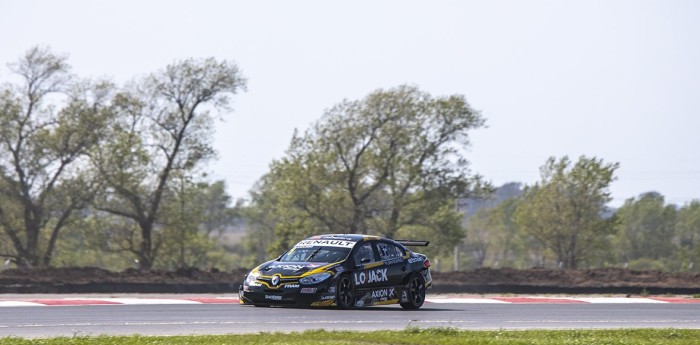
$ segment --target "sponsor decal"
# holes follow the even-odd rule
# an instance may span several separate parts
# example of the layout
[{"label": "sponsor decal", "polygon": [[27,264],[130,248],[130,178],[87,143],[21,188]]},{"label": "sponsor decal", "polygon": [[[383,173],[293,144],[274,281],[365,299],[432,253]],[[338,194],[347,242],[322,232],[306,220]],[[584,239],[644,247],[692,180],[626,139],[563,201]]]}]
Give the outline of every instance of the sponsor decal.
[{"label": "sponsor decal", "polygon": [[325,295],[321,297],[321,300],[328,300],[335,299],[335,295]]},{"label": "sponsor decal", "polygon": [[394,296],[394,293],[395,289],[393,288],[390,288],[386,289],[376,290],[372,291],[371,295],[373,299],[386,299]]},{"label": "sponsor decal", "polygon": [[294,288],[299,288],[300,285],[298,284],[287,284],[283,286],[285,287],[283,288],[296,289]]},{"label": "sponsor decal", "polygon": [[358,300],[357,302],[356,300],[355,306],[358,307],[364,307],[365,303],[364,305],[364,301],[360,300]]},{"label": "sponsor decal", "polygon": [[265,295],[265,299],[273,300],[277,301],[281,301],[282,300],[282,296],[280,295]]},{"label": "sponsor decal", "polygon": [[347,248],[351,248],[357,243],[353,241],[341,240],[332,240],[320,239],[318,240],[304,240],[295,245],[295,247],[302,247],[321,246],[340,247]]},{"label": "sponsor decal", "polygon": [[317,290],[317,288],[302,288],[300,291],[300,293],[315,293]]},{"label": "sponsor decal", "polygon": [[276,265],[270,266],[270,268],[275,268],[290,271],[298,271],[306,267],[303,265],[283,264],[278,264]]},{"label": "sponsor decal", "polygon": [[248,286],[253,287],[258,287],[263,285],[260,282],[256,281],[250,283],[249,282]]},{"label": "sponsor decal", "polygon": [[421,257],[413,257],[415,258],[411,258],[407,261],[410,263],[422,262],[425,260]]},{"label": "sponsor decal", "polygon": [[377,269],[365,271],[356,272],[354,275],[354,279],[355,285],[362,285],[370,283],[383,282],[388,281],[387,271],[386,267],[382,269]]},{"label": "sponsor decal", "polygon": [[408,302],[408,298],[407,293],[406,291],[402,291],[401,302],[404,303]]},{"label": "sponsor decal", "polygon": [[395,259],[384,260],[385,264],[390,265],[398,263],[403,262],[403,259],[401,258],[393,258]]},{"label": "sponsor decal", "polygon": [[334,293],[336,292],[336,288],[334,287],[329,287],[328,290],[329,293]]}]

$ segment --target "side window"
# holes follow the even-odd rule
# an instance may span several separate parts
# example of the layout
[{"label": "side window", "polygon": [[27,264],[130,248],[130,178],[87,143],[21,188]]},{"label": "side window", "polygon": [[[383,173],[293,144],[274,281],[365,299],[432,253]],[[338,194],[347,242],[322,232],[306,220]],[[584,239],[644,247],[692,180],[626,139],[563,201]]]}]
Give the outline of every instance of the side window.
[{"label": "side window", "polygon": [[392,244],[379,242],[381,243],[377,243],[377,247],[379,254],[381,260],[386,260],[403,257],[403,251],[398,247]]},{"label": "side window", "polygon": [[372,249],[372,242],[367,242],[360,245],[354,255],[355,265],[359,265],[363,263],[363,259],[367,259],[364,263],[375,262],[376,260],[374,253]]}]

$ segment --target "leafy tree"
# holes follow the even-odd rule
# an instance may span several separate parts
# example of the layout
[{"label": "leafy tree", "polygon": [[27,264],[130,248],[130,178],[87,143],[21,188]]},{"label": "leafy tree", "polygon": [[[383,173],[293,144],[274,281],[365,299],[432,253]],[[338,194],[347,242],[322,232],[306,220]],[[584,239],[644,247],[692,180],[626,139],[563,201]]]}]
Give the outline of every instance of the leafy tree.
[{"label": "leafy tree", "polygon": [[283,223],[281,219],[284,217],[284,210],[286,206],[282,206],[279,194],[277,189],[270,188],[269,185],[273,179],[268,172],[257,184],[255,188],[251,191],[251,201],[248,205],[242,206],[240,212],[246,220],[247,230],[242,242],[243,262],[243,267],[253,267],[272,256],[281,254],[282,251],[287,249],[290,239],[280,240],[276,238],[275,230],[278,225]]},{"label": "leafy tree", "polygon": [[106,82],[91,83],[79,80],[69,73],[70,68],[65,58],[54,54],[47,48],[33,47],[15,64],[11,64],[10,69],[22,80],[17,84],[10,84],[0,89],[0,196],[0,226],[4,235],[0,249],[0,256],[11,258],[18,266],[45,266],[50,265],[61,229],[75,220],[76,211],[82,209],[91,198],[93,190],[93,179],[84,167],[85,153],[97,145],[104,136],[106,124],[111,117],[108,105],[113,86]]},{"label": "leafy tree", "polygon": [[196,186],[198,192],[194,197],[194,202],[202,208],[202,213],[203,223],[198,227],[208,236],[212,236],[221,237],[226,228],[234,223],[238,216],[236,208],[231,206],[232,198],[226,191],[226,183],[222,179],[211,184],[205,183],[198,183]]},{"label": "leafy tree", "polygon": [[[92,151],[93,162],[103,182],[102,191],[95,204],[96,209],[128,220],[126,249],[136,255],[142,268],[150,269],[155,262],[162,240],[159,230],[163,222],[161,209],[165,195],[173,190],[173,176],[192,176],[198,167],[215,154],[210,142],[213,118],[209,110],[227,110],[231,96],[246,86],[246,82],[235,63],[208,58],[203,60],[188,59],[167,66],[165,70],[149,75],[117,95],[114,100],[114,109],[118,115],[109,132],[110,143]],[[137,227],[137,233],[132,232]]]},{"label": "leafy tree", "polygon": [[679,209],[677,213],[675,229],[676,229],[678,240],[680,246],[681,254],[686,257],[683,263],[683,268],[688,267],[692,270],[697,270],[697,267],[700,262],[700,200],[694,200]]},{"label": "leafy tree", "polygon": [[503,201],[494,207],[480,209],[467,221],[467,229],[466,246],[474,258],[474,266],[492,265],[497,266],[526,266],[526,239],[520,232],[515,220],[515,214],[519,201],[516,197]]},{"label": "leafy tree", "polygon": [[219,181],[211,185],[203,182],[193,183],[189,178],[182,176],[175,176],[172,181],[174,187],[169,190],[164,199],[161,212],[163,219],[161,223],[163,238],[162,250],[156,263],[159,267],[174,268],[199,267],[204,268],[224,265],[220,260],[214,260],[213,254],[223,260],[223,246],[218,241],[226,226],[230,225],[233,220],[232,210],[229,206],[230,197],[226,194],[224,181]]},{"label": "leafy tree", "polygon": [[453,243],[464,235],[463,228],[455,223],[446,228],[432,216],[438,214],[455,213],[453,202],[455,198],[473,192],[480,183],[479,178],[471,175],[462,151],[468,143],[468,131],[483,126],[484,120],[467,103],[463,96],[433,97],[413,87],[401,86],[390,90],[379,90],[358,101],[343,101],[326,112],[321,120],[303,135],[295,134],[285,157],[273,163],[270,171],[261,185],[263,195],[275,195],[269,199],[277,201],[274,218],[279,221],[275,228],[280,247],[309,234],[321,232],[343,232],[380,234],[389,237],[406,234],[402,229],[431,229],[431,233],[443,233]]},{"label": "leafy tree", "polygon": [[608,188],[614,177],[614,172],[620,165],[616,163],[605,164],[601,159],[582,157],[573,165],[567,156],[558,160],[553,157],[548,159],[546,163],[541,169],[541,180],[533,186],[526,188],[523,200],[516,213],[516,222],[525,232],[533,236],[555,254],[557,261],[565,268],[577,268],[580,262],[589,258],[599,246],[603,245],[602,239],[613,230],[611,222],[602,219],[601,215],[605,209],[605,205],[611,200]]},{"label": "leafy tree", "polygon": [[61,232],[61,239],[57,243],[57,250],[52,262],[52,266],[73,267],[98,267],[118,271],[137,267],[132,257],[126,256],[121,252],[112,250],[109,244],[117,234],[113,230],[116,224],[110,221],[120,220],[94,216],[89,212],[84,216],[68,225]]},{"label": "leafy tree", "polygon": [[638,200],[633,198],[626,201],[622,207],[617,211],[618,223],[617,235],[621,237],[623,256],[625,262],[641,259],[658,260],[671,257],[674,251],[673,242],[676,212],[674,205],[665,205],[664,197],[656,192],[642,194]]},{"label": "leafy tree", "polygon": [[454,199],[449,202],[437,203],[430,205],[425,204],[419,205],[413,205],[405,210],[407,212],[416,212],[413,215],[417,221],[414,223],[403,225],[396,233],[394,238],[401,239],[425,239],[430,240],[431,245],[425,248],[421,248],[420,252],[433,257],[440,255],[453,254],[453,249],[466,235],[462,220],[462,214],[455,210]]},{"label": "leafy tree", "polygon": [[466,227],[466,246],[468,251],[472,254],[474,266],[479,267],[484,266],[489,249],[493,249],[492,239],[494,230],[493,228],[496,221],[494,209],[487,209],[485,208],[478,211],[471,217],[470,217]]},{"label": "leafy tree", "polygon": [[[222,237],[227,228],[236,221],[236,210],[229,205],[230,198],[225,191],[225,182],[218,181],[211,184],[203,182],[194,183],[187,178],[178,176],[172,180],[173,186],[164,197],[161,213],[163,220],[159,225],[159,232],[162,236],[161,248],[153,268],[168,269],[195,267],[227,269],[239,265],[233,258],[233,254],[227,253],[222,242]],[[128,247],[129,235],[133,235],[133,231],[124,231],[133,222],[124,222],[125,218],[102,212],[90,212],[80,221],[67,227],[62,233],[62,239],[60,243],[64,250],[56,258],[57,265],[66,266],[96,266],[119,270],[134,267],[133,258],[126,257],[120,249]]]}]

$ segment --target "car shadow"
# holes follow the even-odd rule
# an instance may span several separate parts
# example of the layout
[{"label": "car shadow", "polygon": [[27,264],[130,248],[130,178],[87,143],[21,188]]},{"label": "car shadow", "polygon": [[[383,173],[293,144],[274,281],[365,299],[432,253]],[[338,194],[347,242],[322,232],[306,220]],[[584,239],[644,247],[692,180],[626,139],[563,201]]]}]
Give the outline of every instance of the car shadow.
[{"label": "car shadow", "polygon": [[378,306],[358,307],[346,309],[340,309],[336,307],[321,307],[299,306],[287,306],[282,305],[278,306],[270,306],[276,308],[298,309],[305,310],[321,310],[326,311],[331,310],[341,312],[355,311],[372,312],[380,312],[395,311],[399,310],[408,313],[414,312],[431,311],[447,311],[460,310],[458,309],[446,308],[424,307],[414,310],[406,310],[397,305],[395,306]]}]

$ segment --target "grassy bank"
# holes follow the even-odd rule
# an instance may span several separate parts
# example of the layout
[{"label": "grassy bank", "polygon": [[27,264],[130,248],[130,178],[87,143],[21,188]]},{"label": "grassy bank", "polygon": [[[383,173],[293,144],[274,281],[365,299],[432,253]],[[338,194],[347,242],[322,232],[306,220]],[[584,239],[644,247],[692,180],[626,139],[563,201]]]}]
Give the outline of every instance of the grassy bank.
[{"label": "grassy bank", "polygon": [[486,344],[513,345],[560,345],[573,344],[580,345],[653,344],[694,345],[700,343],[700,330],[656,329],[596,330],[568,330],[488,331],[464,331],[448,328],[420,329],[413,328],[402,331],[344,332],[332,332],[320,330],[286,334],[280,333],[268,333],[241,335],[194,336],[153,337],[147,336],[112,336],[36,339],[4,338],[0,339],[1,345],[27,345],[31,344],[52,345],[173,345],[186,344],[190,345],[205,344],[230,345],[245,344],[307,344],[311,345],[328,344],[338,345],[343,344],[446,344],[457,344],[482,345]]}]

